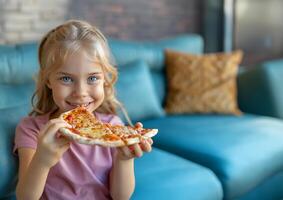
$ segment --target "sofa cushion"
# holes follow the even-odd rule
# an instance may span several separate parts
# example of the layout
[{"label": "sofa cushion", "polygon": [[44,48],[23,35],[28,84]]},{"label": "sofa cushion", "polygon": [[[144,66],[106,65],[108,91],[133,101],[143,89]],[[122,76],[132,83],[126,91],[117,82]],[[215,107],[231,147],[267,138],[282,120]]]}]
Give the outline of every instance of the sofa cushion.
[{"label": "sofa cushion", "polygon": [[159,101],[163,106],[164,102],[166,95],[166,87],[167,87],[165,75],[162,73],[154,71],[151,71],[151,75],[154,85],[155,91],[159,100]]},{"label": "sofa cushion", "polygon": [[213,173],[208,169],[199,165],[158,149],[154,147],[151,153],[146,154],[141,158],[135,160],[135,167],[136,187],[133,195],[132,200],[153,200],[160,199],[164,200],[181,199],[188,199],[192,200],[203,199],[208,199],[213,200],[222,199],[222,191],[221,184]]},{"label": "sofa cushion", "polygon": [[16,84],[29,83],[33,82],[33,77],[38,69],[37,54],[37,43],[27,43],[25,44],[21,44],[13,46],[2,46],[0,50],[0,84]]},{"label": "sofa cushion", "polygon": [[[127,110],[130,117],[133,121],[141,120],[142,119],[158,117],[163,116],[164,113],[160,103],[159,102],[155,92],[148,66],[145,62],[141,60],[137,60],[122,66],[118,66],[119,75],[118,76],[118,81],[116,85],[117,95],[118,99],[122,102]],[[122,114],[121,117],[125,120]]]},{"label": "sofa cushion", "polygon": [[242,58],[242,51],[237,51],[230,53],[213,53],[202,55],[198,55],[188,54],[170,50],[166,50],[166,68],[168,84],[168,93],[166,99],[166,103],[165,110],[169,113],[211,113],[234,114],[239,114],[241,113],[238,108],[237,99],[237,88],[236,81],[238,66]]},{"label": "sofa cushion", "polygon": [[167,38],[161,40],[151,41],[138,41],[140,42],[116,40],[111,38],[108,39],[111,50],[117,64],[118,65],[123,65],[129,62],[139,59],[143,60],[149,65],[151,69],[157,70],[159,71],[163,69],[164,63],[164,49],[168,48],[184,52],[190,53],[199,54],[203,53],[203,42],[202,38],[198,35],[192,34],[186,35],[181,35],[177,37]]},{"label": "sofa cushion", "polygon": [[243,111],[260,115],[265,115],[279,118],[283,119],[283,89],[282,85],[283,69],[283,59],[276,59],[274,60],[266,61],[239,75],[238,79],[239,97],[239,103],[240,107]]},{"label": "sofa cushion", "polygon": [[1,96],[0,101],[0,109],[4,108],[13,107],[18,105],[27,104],[31,102],[31,98],[33,93],[35,89],[35,87],[34,83],[29,83],[20,85],[4,84],[0,84],[0,92]]},{"label": "sofa cushion", "polygon": [[283,122],[277,119],[250,115],[244,115],[240,117],[230,116],[202,115],[180,115],[178,116],[170,116],[158,119],[143,121],[145,127],[154,127],[159,129],[159,133],[154,139],[154,145],[160,148],[177,154],[209,168],[218,176],[223,185],[225,198],[230,199],[238,197],[251,190],[256,186],[262,183],[271,176],[283,169],[283,136],[282,132],[283,128]]},{"label": "sofa cushion", "polygon": [[118,66],[124,65],[130,62],[137,60],[144,60],[148,65],[153,76],[154,87],[158,96],[159,104],[164,104],[166,86],[164,76],[165,78],[164,67],[165,60],[164,51],[167,47],[168,48],[176,50],[183,52],[197,54],[202,54],[204,46],[203,40],[199,35],[193,34],[187,34],[185,35],[181,35],[176,37],[166,38],[160,40],[150,41],[124,41],[110,38],[108,39],[110,48],[113,55],[115,61]]},{"label": "sofa cushion", "polygon": [[0,183],[0,199],[13,195],[15,187],[17,180],[18,162],[16,157],[12,153],[15,130],[16,126],[20,119],[28,113],[29,109],[29,105],[24,104],[18,106],[4,109],[0,109],[0,156],[0,172],[1,176]]},{"label": "sofa cushion", "polygon": [[277,200],[281,199],[282,200],[283,194],[283,189],[282,191],[283,185],[283,173],[281,170],[280,172],[270,177],[263,183],[254,188],[253,190],[245,194],[239,198],[236,199],[239,200],[258,200],[262,199],[267,200]]}]

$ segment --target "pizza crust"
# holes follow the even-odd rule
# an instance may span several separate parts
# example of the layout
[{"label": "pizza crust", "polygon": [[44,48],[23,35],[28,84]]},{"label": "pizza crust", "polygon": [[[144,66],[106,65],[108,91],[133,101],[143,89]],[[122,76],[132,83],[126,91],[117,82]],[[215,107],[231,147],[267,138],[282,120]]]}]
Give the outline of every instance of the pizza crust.
[{"label": "pizza crust", "polygon": [[143,137],[148,138],[154,137],[158,132],[158,129],[150,129],[152,130],[143,135]]}]

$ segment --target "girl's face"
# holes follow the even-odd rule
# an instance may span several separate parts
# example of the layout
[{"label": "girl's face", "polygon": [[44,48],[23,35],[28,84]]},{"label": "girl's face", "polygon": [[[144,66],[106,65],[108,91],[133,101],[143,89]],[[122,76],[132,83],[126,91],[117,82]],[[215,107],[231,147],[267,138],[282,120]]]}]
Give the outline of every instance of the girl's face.
[{"label": "girl's face", "polygon": [[98,63],[89,61],[84,53],[79,53],[69,57],[63,65],[57,68],[57,70],[51,73],[47,86],[52,90],[53,99],[55,103],[59,108],[59,109],[56,113],[57,116],[62,113],[75,108],[78,106],[84,106],[91,112],[97,109],[102,103],[104,99],[104,74],[101,65]]}]

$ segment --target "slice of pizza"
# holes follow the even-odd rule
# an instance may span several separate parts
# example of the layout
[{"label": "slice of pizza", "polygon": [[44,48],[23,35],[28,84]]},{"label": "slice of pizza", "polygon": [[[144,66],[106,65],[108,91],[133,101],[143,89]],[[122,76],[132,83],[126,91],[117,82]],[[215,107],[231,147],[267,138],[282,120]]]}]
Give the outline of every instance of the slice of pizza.
[{"label": "slice of pizza", "polygon": [[109,147],[116,147],[134,144],[140,142],[140,141],[156,135],[158,131],[157,129],[147,129],[140,127],[135,127],[119,125],[112,125],[108,123],[103,123],[96,118],[92,113],[88,112],[86,108],[82,107],[78,107],[70,111],[63,113],[60,117],[73,127],[71,128],[61,128],[60,131],[61,133],[71,139],[83,144],[87,144],[92,145],[94,144]]}]

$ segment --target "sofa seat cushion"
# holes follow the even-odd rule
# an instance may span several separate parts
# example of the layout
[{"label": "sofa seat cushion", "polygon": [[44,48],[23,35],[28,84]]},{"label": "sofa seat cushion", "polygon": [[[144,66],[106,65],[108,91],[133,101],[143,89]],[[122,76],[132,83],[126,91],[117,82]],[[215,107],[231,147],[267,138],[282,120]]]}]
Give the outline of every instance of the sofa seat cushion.
[{"label": "sofa seat cushion", "polygon": [[263,182],[271,176],[283,169],[283,132],[283,121],[273,118],[251,115],[244,115],[240,117],[219,115],[181,115],[177,116],[169,116],[157,119],[145,121],[143,122],[145,127],[153,127],[159,129],[159,133],[154,139],[154,145],[162,149],[172,152],[209,168],[212,169],[221,181],[224,189],[224,195],[226,199],[235,198],[251,190],[257,185]]},{"label": "sofa seat cushion", "polygon": [[169,153],[153,147],[152,153],[145,154],[142,158],[135,160],[135,165],[136,187],[133,195],[132,200],[152,200],[161,199],[165,200],[178,199],[189,199],[193,200],[198,199],[208,199],[213,200],[222,199],[222,191],[221,184],[212,171],[190,161]]}]

